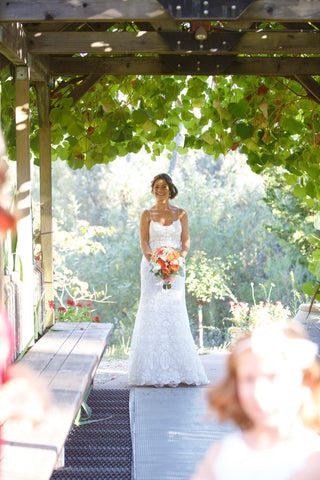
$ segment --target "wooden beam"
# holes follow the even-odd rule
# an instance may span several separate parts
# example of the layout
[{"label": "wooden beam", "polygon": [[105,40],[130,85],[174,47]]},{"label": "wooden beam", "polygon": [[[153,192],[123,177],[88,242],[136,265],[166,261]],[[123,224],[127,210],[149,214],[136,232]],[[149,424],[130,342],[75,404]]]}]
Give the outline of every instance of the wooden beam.
[{"label": "wooden beam", "polygon": [[87,91],[97,83],[101,77],[101,75],[97,74],[91,74],[86,77],[81,83],[81,84],[76,86],[73,90],[69,96],[73,99],[73,105],[75,105],[87,92]]},{"label": "wooden beam", "polygon": [[15,65],[27,65],[27,42],[25,34],[21,24],[15,23],[10,23],[6,24],[0,23],[0,53]]},{"label": "wooden beam", "polygon": [[1,55],[0,56],[0,71],[7,67],[10,63],[10,61],[5,57]]},{"label": "wooden beam", "polygon": [[295,79],[297,81],[304,87],[310,98],[318,103],[320,103],[320,87],[319,83],[310,76],[303,74],[294,74],[293,76]]},{"label": "wooden beam", "polygon": [[32,55],[28,52],[28,65],[30,68],[30,78],[31,82],[41,82],[48,83],[50,82],[49,65],[49,56],[45,55],[37,56],[39,55]]},{"label": "wooden beam", "polygon": [[283,31],[214,32],[209,34],[207,40],[200,42],[196,40],[193,33],[183,32],[113,32],[63,32],[35,33],[28,35],[28,43],[30,54],[68,54],[83,53],[112,55],[110,54],[151,53],[165,54],[174,53],[197,53],[217,55],[222,53],[229,54],[316,54],[320,54],[320,31],[291,32]]},{"label": "wooden beam", "polygon": [[18,194],[17,197],[18,216],[20,217],[17,228],[18,239],[17,252],[22,263],[22,268],[21,275],[23,276],[21,306],[21,323],[18,327],[18,345],[20,353],[34,335],[33,302],[33,256],[32,233],[31,200],[31,174],[30,151],[30,113],[29,100],[30,78],[28,67],[20,66],[16,68],[15,82],[16,90],[16,133],[17,187]]},{"label": "wooden beam", "polygon": [[42,263],[42,267],[44,271],[45,295],[45,310],[46,326],[49,327],[53,325],[53,315],[52,308],[49,307],[49,301],[53,301],[53,236],[52,213],[52,175],[51,152],[51,136],[49,116],[50,104],[50,95],[49,86],[45,83],[35,83],[39,125],[39,151],[40,173],[40,220]]},{"label": "wooden beam", "polygon": [[28,34],[28,44],[30,53],[43,54],[57,54],[92,53],[100,54],[125,53],[139,52],[140,53],[158,53],[171,51],[170,47],[164,39],[156,32],[78,32],[60,32]]},{"label": "wooden beam", "polygon": [[181,66],[184,74],[197,73],[197,62],[200,62],[201,74],[210,75],[228,74],[237,75],[260,75],[291,76],[295,74],[320,75],[320,58],[316,57],[307,58],[303,57],[299,58],[289,57],[276,58],[272,57],[244,57],[210,56],[193,55],[187,56],[169,56],[142,57],[126,56],[113,58],[93,57],[51,57],[50,62],[50,73],[54,76],[68,76],[87,75],[92,71],[99,75],[170,75],[181,73]]},{"label": "wooden beam", "polygon": [[122,0],[96,0],[84,1],[76,0],[72,1],[60,0],[50,0],[50,2],[42,0],[12,0],[9,2],[0,0],[0,17],[2,21],[11,21],[20,19],[24,22],[58,21],[65,22],[75,21],[76,22],[97,21],[108,21],[112,20],[121,21],[131,21],[132,19],[141,20],[162,19],[171,18],[165,9],[155,0],[136,0],[132,1]]},{"label": "wooden beam", "polygon": [[[33,22],[54,21],[68,22],[107,21],[113,20],[120,21],[140,21],[163,20],[171,18],[169,14],[160,4],[157,0],[107,0],[92,0],[88,1],[76,0],[36,0],[0,0],[0,17],[2,22],[9,21]],[[282,0],[277,2],[273,0],[255,0],[240,17],[242,20],[263,21],[320,21],[320,6],[318,1],[314,0]]]},{"label": "wooden beam", "polygon": [[17,23],[0,23],[0,55],[1,53],[0,67],[2,70],[4,63],[3,59],[6,58],[7,62],[17,66],[22,65],[28,65],[30,69],[31,80],[40,81],[48,81],[49,77],[47,65],[48,65],[48,58],[44,55],[40,57],[31,55],[28,51],[27,40],[24,30],[21,24]]},{"label": "wooden beam", "polygon": [[302,0],[281,0],[277,1],[273,0],[257,0],[245,11],[241,18],[244,20],[259,21],[265,20],[268,21],[318,21],[320,18],[320,5],[318,1]]}]

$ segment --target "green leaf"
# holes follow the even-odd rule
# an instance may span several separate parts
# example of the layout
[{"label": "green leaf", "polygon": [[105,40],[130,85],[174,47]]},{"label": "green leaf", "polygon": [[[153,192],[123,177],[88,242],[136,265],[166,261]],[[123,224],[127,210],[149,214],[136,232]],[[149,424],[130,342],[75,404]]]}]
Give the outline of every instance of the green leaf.
[{"label": "green leaf", "polygon": [[132,121],[136,124],[143,124],[147,121],[149,120],[149,116],[145,110],[140,109],[138,110],[133,111],[132,116]]},{"label": "green leaf", "polygon": [[297,176],[292,174],[287,174],[286,172],[285,177],[286,183],[289,185],[293,185],[297,184],[298,180],[298,177]]},{"label": "green leaf", "polygon": [[155,131],[157,127],[155,123],[150,119],[147,120],[147,121],[143,123],[142,127],[145,132],[153,132]]},{"label": "green leaf", "polygon": [[205,141],[206,142],[210,145],[213,145],[215,142],[214,138],[211,136],[209,132],[205,132],[202,136],[202,137]]},{"label": "green leaf", "polygon": [[78,122],[73,122],[69,125],[68,130],[68,132],[69,134],[74,136],[83,135],[84,133],[84,125]]},{"label": "green leaf", "polygon": [[314,272],[314,274],[317,279],[319,279],[320,277],[320,261],[316,262],[315,274]]},{"label": "green leaf", "polygon": [[294,195],[299,198],[305,198],[306,196],[306,192],[305,188],[299,185],[296,185],[293,190]]},{"label": "green leaf", "polygon": [[320,212],[318,212],[315,217],[314,222],[314,227],[318,230],[320,230]]},{"label": "green leaf", "polygon": [[189,150],[190,149],[180,146],[177,147],[177,152],[181,155],[187,154]]},{"label": "green leaf", "polygon": [[320,259],[320,249],[318,249],[314,251],[313,254],[313,258],[315,261],[319,261]]},{"label": "green leaf", "polygon": [[245,116],[249,109],[249,105],[247,101],[243,99],[236,103],[234,102],[229,103],[228,107],[228,111],[235,117],[240,118],[246,117]]},{"label": "green leaf", "polygon": [[253,136],[255,129],[253,125],[251,124],[247,124],[243,122],[239,122],[241,123],[236,124],[236,132],[238,136],[242,139],[247,139]]},{"label": "green leaf", "polygon": [[316,189],[314,183],[311,179],[309,179],[306,186],[306,194],[310,196],[311,198],[315,198],[316,196]]},{"label": "green leaf", "polygon": [[298,121],[295,117],[289,116],[283,116],[280,122],[281,127],[287,131],[291,134],[300,134],[302,130],[303,132],[303,127],[302,123]]},{"label": "green leaf", "polygon": [[320,175],[320,171],[318,167],[319,166],[313,165],[311,167],[307,167],[306,170],[310,176],[311,177],[316,180],[319,181]]},{"label": "green leaf", "polygon": [[72,156],[68,158],[67,162],[71,169],[75,170],[78,169],[82,168],[84,164],[84,159],[79,158]]},{"label": "green leaf", "polygon": [[308,282],[304,284],[302,289],[305,294],[311,297],[313,297],[313,296],[315,292],[316,288],[314,287],[312,282]]},{"label": "green leaf", "polygon": [[316,260],[311,262],[310,261],[309,268],[310,272],[318,279],[320,278],[320,262]]}]

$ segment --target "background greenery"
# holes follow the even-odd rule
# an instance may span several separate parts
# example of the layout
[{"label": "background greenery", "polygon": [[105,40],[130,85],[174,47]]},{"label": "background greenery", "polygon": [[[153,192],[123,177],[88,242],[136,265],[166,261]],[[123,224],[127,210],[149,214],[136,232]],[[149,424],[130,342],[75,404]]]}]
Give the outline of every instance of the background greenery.
[{"label": "background greenery", "polygon": [[[313,296],[320,278],[320,226],[319,147],[320,105],[313,101],[299,83],[290,78],[243,76],[212,77],[198,76],[145,76],[119,77],[105,76],[73,106],[72,89],[82,79],[57,79],[51,98],[52,153],[54,174],[55,256],[55,280],[58,302],[63,303],[67,296],[95,301],[97,315],[117,325],[115,340],[125,344],[129,341],[139,296],[139,269],[140,255],[138,225],[140,213],[152,201],[149,190],[150,179],[161,170],[171,172],[180,190],[178,201],[190,214],[192,249],[189,256],[191,267],[194,254],[204,253],[215,279],[220,278],[224,293],[203,305],[205,323],[219,328],[219,341],[224,319],[228,313],[228,295],[240,301],[251,301],[251,283],[258,297],[264,296],[273,282],[272,301],[280,300],[294,312],[304,298],[301,292]],[[10,159],[15,160],[14,85],[12,73],[8,68],[1,71],[1,119]],[[34,88],[30,97],[31,119],[31,148],[34,164],[39,162],[38,122]],[[193,327],[196,323],[199,294],[204,285],[194,285],[188,288],[188,306]],[[217,331],[207,329],[206,342],[212,345]],[[238,152],[244,156],[247,166],[239,165]],[[39,231],[35,219],[35,243]],[[121,25],[123,29],[138,28],[132,25]],[[35,217],[39,206],[34,202]]]},{"label": "background greenery", "polygon": [[[215,287],[204,300],[203,312],[205,329],[204,340],[206,348],[226,342],[224,330],[230,325],[229,300],[234,299],[252,304],[252,282],[256,301],[266,300],[266,291],[271,290],[271,302],[280,301],[291,309],[292,315],[306,297],[301,293],[303,284],[312,277],[307,264],[308,249],[304,241],[311,227],[308,221],[310,210],[281,183],[282,170],[269,171],[269,175],[257,175],[247,166],[245,156],[235,152],[217,159],[198,151],[191,151],[187,154],[174,156],[174,161],[164,156],[152,163],[148,154],[132,155],[118,159],[108,165],[97,165],[89,171],[84,169],[73,171],[62,161],[53,162],[54,260],[56,304],[62,304],[69,298],[93,300],[96,314],[100,315],[101,319],[116,324],[112,342],[126,349],[129,344],[140,295],[140,269],[139,220],[142,210],[154,204],[149,185],[154,175],[163,171],[170,172],[180,192],[173,203],[186,209],[189,215],[191,249],[187,258],[191,273],[199,255],[208,263],[216,280]],[[194,336],[198,340],[197,321],[197,301],[199,291],[189,278],[187,304]],[[37,212],[38,180],[34,178],[34,211]]]}]

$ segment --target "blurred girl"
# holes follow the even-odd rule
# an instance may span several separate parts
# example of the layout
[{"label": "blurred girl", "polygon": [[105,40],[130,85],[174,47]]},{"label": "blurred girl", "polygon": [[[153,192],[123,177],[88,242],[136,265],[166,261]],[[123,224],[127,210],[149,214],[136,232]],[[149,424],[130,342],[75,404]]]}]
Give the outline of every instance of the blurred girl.
[{"label": "blurred girl", "polygon": [[[15,420],[22,421],[29,424],[35,424],[41,421],[44,417],[49,397],[47,389],[42,381],[28,368],[17,363],[12,363],[14,352],[14,347],[13,332],[4,309],[0,306],[0,447],[1,445],[1,426],[8,420]],[[15,230],[16,226],[16,219],[13,215],[0,205],[0,240],[5,236],[8,229]],[[1,130],[0,131],[0,204],[2,204],[2,191],[6,178],[7,165],[4,158],[5,154],[5,145]],[[2,243],[0,242],[0,248],[2,248]]]},{"label": "blurred girl", "polygon": [[252,334],[238,341],[228,359],[226,378],[218,385],[212,387],[209,391],[209,404],[211,409],[216,411],[220,420],[231,420],[241,429],[227,436],[210,448],[204,460],[198,467],[192,480],[305,480],[320,479],[320,438],[317,434],[320,430],[320,370],[317,354],[318,347],[308,339],[302,327],[292,322],[285,328],[273,325],[256,328]]}]

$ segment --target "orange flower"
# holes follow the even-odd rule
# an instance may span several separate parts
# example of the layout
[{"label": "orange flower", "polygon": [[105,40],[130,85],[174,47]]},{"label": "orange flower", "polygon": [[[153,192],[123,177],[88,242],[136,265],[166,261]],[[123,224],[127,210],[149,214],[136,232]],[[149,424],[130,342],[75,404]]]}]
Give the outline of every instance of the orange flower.
[{"label": "orange flower", "polygon": [[164,266],[163,268],[162,266],[162,273],[165,274],[170,274],[171,272],[170,268]]},{"label": "orange flower", "polygon": [[177,264],[171,264],[171,270],[174,271],[178,271],[179,269],[179,265]]},{"label": "orange flower", "polygon": [[172,261],[175,257],[173,253],[169,253],[166,258],[166,259],[168,262]]},{"label": "orange flower", "polygon": [[180,257],[180,253],[176,250],[174,250],[173,253],[175,257],[175,258],[179,258]]},{"label": "orange flower", "polygon": [[165,263],[160,257],[157,262],[157,265],[158,263],[161,267],[165,267],[166,264]]}]

